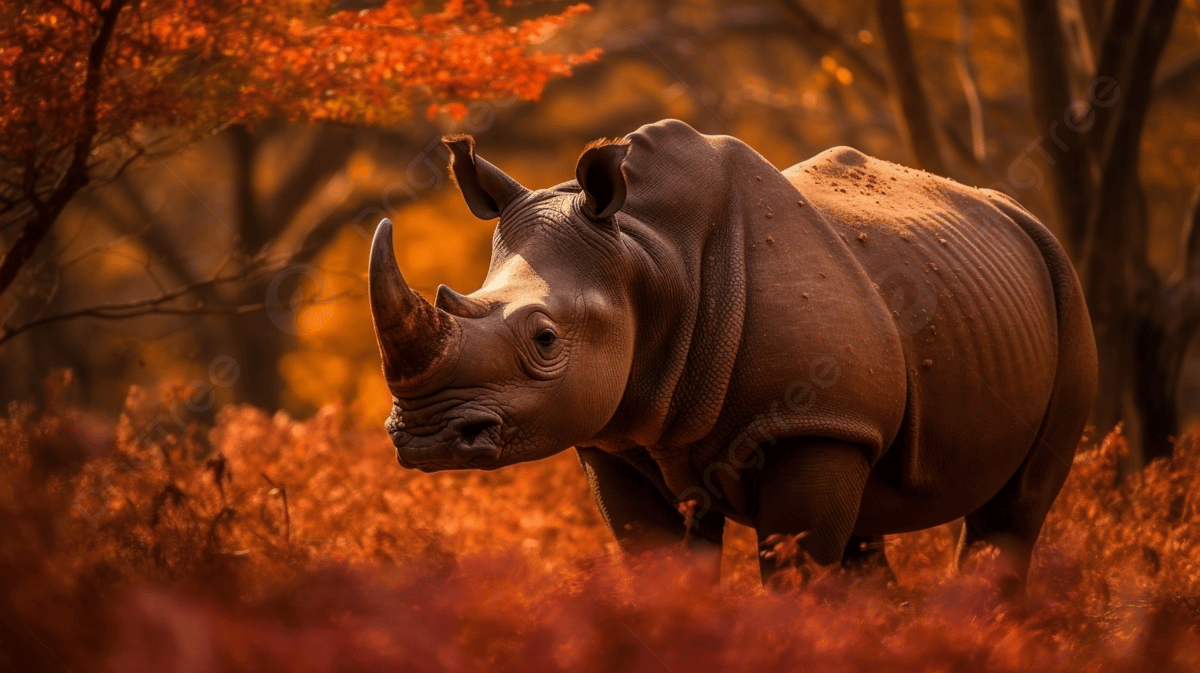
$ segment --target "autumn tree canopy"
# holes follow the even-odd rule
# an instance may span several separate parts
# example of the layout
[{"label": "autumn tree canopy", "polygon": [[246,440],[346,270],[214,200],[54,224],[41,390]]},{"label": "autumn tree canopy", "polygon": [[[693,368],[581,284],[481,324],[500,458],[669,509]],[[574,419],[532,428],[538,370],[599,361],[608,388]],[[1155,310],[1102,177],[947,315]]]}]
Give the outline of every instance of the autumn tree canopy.
[{"label": "autumn tree canopy", "polygon": [[114,175],[140,155],[182,145],[230,124],[275,119],[381,125],[394,124],[416,110],[432,115],[441,109],[458,118],[467,112],[464,101],[487,98],[536,99],[549,79],[569,74],[573,65],[597,58],[596,50],[567,55],[544,53],[535,48],[548,32],[589,9],[585,4],[512,25],[492,11],[485,0],[450,0],[438,11],[421,11],[422,2],[391,0],[362,11],[350,11],[329,0],[0,0],[0,219],[5,247],[0,265],[0,292],[5,292],[71,198],[88,184]]}]

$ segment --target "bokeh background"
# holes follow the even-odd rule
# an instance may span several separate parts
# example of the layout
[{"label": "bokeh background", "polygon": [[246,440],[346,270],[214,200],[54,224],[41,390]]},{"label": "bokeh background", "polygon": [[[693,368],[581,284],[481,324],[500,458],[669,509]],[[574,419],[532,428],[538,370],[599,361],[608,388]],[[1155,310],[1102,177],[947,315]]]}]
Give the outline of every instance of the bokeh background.
[{"label": "bokeh background", "polygon": [[[604,57],[549,82],[538,101],[508,99],[475,102],[462,120],[444,113],[431,120],[419,111],[386,128],[260,120],[251,126],[234,124],[180,152],[143,158],[114,181],[74,198],[3,305],[9,327],[35,317],[151,297],[207,279],[218,270],[241,270],[245,281],[200,288],[181,299],[194,313],[105,320],[84,317],[37,326],[3,343],[0,401],[27,399],[54,368],[71,367],[79,382],[81,403],[115,413],[129,384],[205,377],[214,358],[233,357],[241,375],[221,398],[306,417],[330,401],[343,401],[364,419],[381,419],[388,408],[365,303],[365,259],[373,226],[386,214],[397,223],[398,258],[409,283],[429,293],[441,282],[465,293],[480,285],[489,255],[491,224],[472,218],[447,177],[439,135],[459,131],[476,135],[479,153],[531,187],[546,187],[573,176],[574,162],[586,141],[624,135],[645,123],[674,116],[705,132],[735,135],[782,169],[833,145],[851,145],[873,155],[943,173],[967,184],[1005,188],[1059,234],[1078,261],[1084,253],[1066,231],[1062,201],[1085,186],[1059,183],[1057,170],[1085,149],[1057,113],[1048,119],[1031,93],[1050,64],[1029,59],[1040,54],[1017,1],[908,0],[903,15],[932,149],[913,146],[897,92],[896,67],[885,50],[874,2],[623,2],[614,0],[546,35],[539,49],[575,54],[599,46]],[[1181,1],[1155,71],[1133,175],[1144,193],[1147,264],[1165,282],[1184,267],[1183,230],[1200,176],[1200,20],[1194,0]],[[1090,100],[1103,47],[1094,14],[1105,2],[1065,0],[1057,4],[1061,21],[1065,103]],[[1167,397],[1187,423],[1197,410],[1196,339],[1187,336],[1188,362]],[[561,11],[567,4],[548,2],[509,7],[509,20]],[[287,257],[287,267],[272,268],[263,261]]]},{"label": "bokeh background", "polygon": [[[520,37],[537,54],[590,54],[519,95],[470,89],[448,105],[391,109],[350,121],[315,112],[237,117],[196,130],[143,124],[138,137],[170,141],[73,196],[2,298],[0,309],[0,475],[0,517],[15,522],[0,539],[0,662],[12,668],[116,669],[383,668],[535,670],[817,667],[833,670],[1035,670],[1192,669],[1199,665],[1200,474],[1194,432],[1200,413],[1200,12],[1197,0],[889,0],[722,2],[597,0],[591,9]],[[667,563],[629,574],[596,513],[572,453],[494,473],[423,475],[400,471],[381,426],[389,407],[366,299],[367,253],[374,226],[385,215],[396,223],[396,253],[408,282],[429,297],[442,282],[465,294],[481,285],[489,259],[493,223],[473,219],[449,178],[442,134],[471,133],[478,153],[533,189],[569,180],[584,144],[669,117],[744,140],[781,169],[837,144],[1013,195],[1059,235],[1085,278],[1102,352],[1103,391],[1082,453],[1040,545],[1030,608],[998,603],[983,551],[966,579],[946,573],[954,532],[946,527],[888,540],[899,586],[851,583],[809,567],[806,593],[761,594],[751,531],[730,524],[723,592],[695,596],[685,572]],[[493,7],[503,26],[567,11],[571,3],[518,1]],[[5,19],[26,20],[20,0],[0,0]],[[0,218],[4,249],[17,237],[20,221]],[[21,167],[1,157],[9,198]],[[345,0],[332,9],[375,10],[381,2]]]}]

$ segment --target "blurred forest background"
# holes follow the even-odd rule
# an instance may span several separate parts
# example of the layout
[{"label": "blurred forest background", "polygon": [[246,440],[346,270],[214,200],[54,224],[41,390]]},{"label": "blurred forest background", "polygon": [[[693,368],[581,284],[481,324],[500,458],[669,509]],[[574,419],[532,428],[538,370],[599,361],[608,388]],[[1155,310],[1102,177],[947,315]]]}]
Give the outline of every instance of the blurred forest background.
[{"label": "blurred forest background", "polygon": [[[598,0],[592,8],[562,2],[446,0],[0,0],[0,403],[0,669],[23,670],[1197,670],[1200,666],[1200,80],[1200,0],[780,0],[756,2]],[[572,452],[502,470],[423,473],[398,469],[381,424],[389,408],[365,296],[369,237],[382,216],[396,222],[397,256],[409,284],[430,295],[441,282],[465,293],[479,286],[488,262],[493,224],[473,218],[447,176],[443,133],[473,133],[479,154],[534,189],[569,179],[583,145],[669,116],[746,141],[781,169],[837,144],[1013,195],[1057,232],[1083,278],[1101,352],[1101,390],[1090,430],[1039,542],[1027,603],[1001,601],[994,550],[974,549],[963,574],[947,570],[957,536],[948,525],[885,540],[898,583],[807,566],[777,592],[760,589],[753,531],[728,523],[720,591],[700,590],[682,567],[619,555]],[[917,293],[887,298],[900,311]]]},{"label": "blurred forest background", "polygon": [[[703,132],[736,135],[781,168],[840,144],[1013,195],[1058,233],[1084,276],[1105,364],[1095,422],[1103,430],[1123,419],[1135,448],[1128,467],[1170,451],[1169,438],[1200,418],[1200,240],[1195,227],[1200,180],[1200,19],[1196,0],[888,0],[737,2],[600,1],[585,15],[557,2],[512,3],[481,23],[469,3],[453,3],[469,34],[551,14],[567,18],[532,28],[537,51],[578,56],[541,70],[530,86],[495,86],[507,76],[499,64],[490,84],[424,85],[434,106],[341,116],[318,108],[252,107],[233,120],[131,118],[127,135],[142,149],[132,153],[110,137],[92,147],[90,186],[72,195],[22,266],[3,279],[0,401],[30,399],[55,368],[74,369],[82,406],[117,413],[131,383],[222,380],[208,389],[215,403],[196,406],[194,420],[205,421],[225,402],[243,402],[305,418],[328,402],[344,401],[355,416],[375,424],[389,408],[364,295],[369,236],[383,215],[396,221],[399,262],[412,286],[431,293],[442,282],[464,292],[478,287],[487,267],[492,224],[471,218],[446,175],[442,133],[472,133],[480,154],[532,188],[567,180],[584,143],[670,116],[685,120]],[[17,155],[4,158],[2,249],[16,249],[32,211],[19,207],[28,175]],[[331,9],[364,9],[383,3],[344,0]],[[22,20],[20,3],[5,2],[7,19]],[[385,48],[368,41],[354,47],[368,52]]]}]

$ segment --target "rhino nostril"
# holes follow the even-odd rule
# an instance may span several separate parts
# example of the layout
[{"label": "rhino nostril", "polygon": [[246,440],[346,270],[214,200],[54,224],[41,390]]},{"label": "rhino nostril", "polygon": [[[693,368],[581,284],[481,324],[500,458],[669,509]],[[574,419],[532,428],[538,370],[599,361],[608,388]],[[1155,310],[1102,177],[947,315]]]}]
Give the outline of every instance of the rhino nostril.
[{"label": "rhino nostril", "polygon": [[466,425],[461,428],[460,433],[463,440],[468,444],[473,443],[475,439],[484,432],[491,428],[499,425],[498,422],[489,420],[472,423]]}]

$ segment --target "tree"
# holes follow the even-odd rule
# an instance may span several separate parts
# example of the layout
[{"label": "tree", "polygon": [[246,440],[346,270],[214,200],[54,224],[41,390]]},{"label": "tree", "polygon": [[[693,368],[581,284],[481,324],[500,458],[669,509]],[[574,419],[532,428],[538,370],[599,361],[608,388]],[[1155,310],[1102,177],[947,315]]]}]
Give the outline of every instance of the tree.
[{"label": "tree", "polygon": [[[421,108],[430,116],[443,109],[456,118],[466,113],[466,101],[496,97],[536,99],[549,79],[570,74],[572,66],[597,58],[596,50],[567,55],[542,53],[531,46],[549,31],[588,9],[582,5],[510,26],[481,0],[450,0],[437,12],[422,12],[414,0],[392,0],[362,11],[340,10],[331,0],[223,0],[1,0],[0,5],[0,229],[6,242],[0,265],[0,295],[5,295],[5,314],[10,316],[15,303],[9,289],[66,206],[84,187],[113,178],[141,155],[183,145],[225,127],[279,119],[378,125],[395,124]],[[17,329],[6,327],[0,341]]]},{"label": "tree", "polygon": [[875,5],[877,19],[891,77],[891,90],[894,94],[898,111],[897,115],[905,143],[921,168],[934,173],[945,174],[946,170],[940,156],[931,115],[928,109],[929,101],[922,88],[910,42],[902,0],[876,0]]},{"label": "tree", "polygon": [[1093,70],[1082,74],[1089,84],[1085,99],[1078,104],[1068,101],[1071,57],[1063,33],[1059,4],[1025,0],[1021,1],[1029,59],[1031,95],[1037,117],[1061,130],[1061,146],[1051,149],[1055,192],[1068,240],[1081,272],[1100,352],[1100,385],[1094,419],[1099,428],[1109,427],[1122,419],[1135,422],[1134,446],[1142,449],[1133,461],[1171,454],[1170,437],[1178,431],[1176,391],[1186,348],[1200,324],[1200,237],[1195,232],[1196,206],[1194,202],[1182,238],[1185,262],[1176,277],[1164,283],[1149,262],[1149,218],[1138,170],[1144,123],[1155,94],[1155,75],[1178,9],[1179,0],[1117,0],[1111,3],[1080,2],[1089,29],[1083,33],[1084,47],[1096,57],[1073,62],[1094,61]]}]

